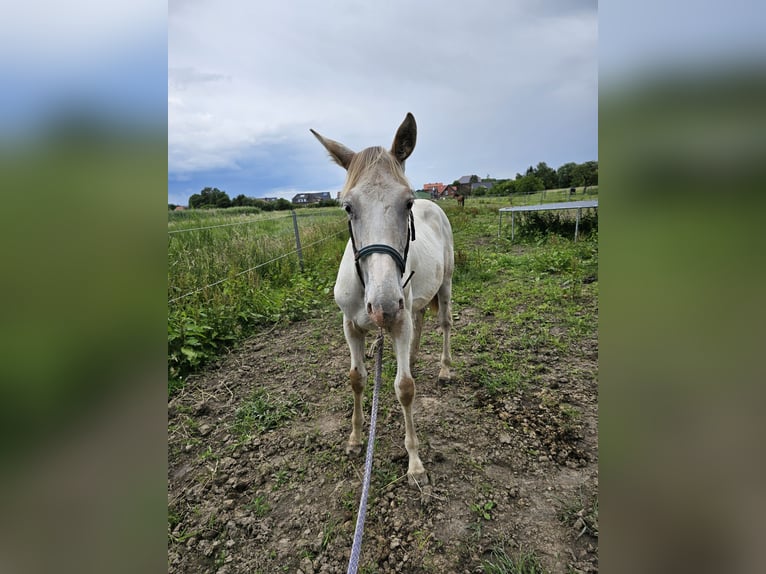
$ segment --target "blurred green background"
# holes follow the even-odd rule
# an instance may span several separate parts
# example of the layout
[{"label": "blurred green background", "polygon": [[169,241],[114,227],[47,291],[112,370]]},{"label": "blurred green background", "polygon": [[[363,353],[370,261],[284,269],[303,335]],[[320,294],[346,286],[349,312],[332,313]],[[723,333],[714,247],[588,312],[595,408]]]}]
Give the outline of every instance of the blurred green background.
[{"label": "blurred green background", "polygon": [[762,408],[766,403],[764,353],[766,254],[764,219],[766,168],[766,67],[747,53],[720,58],[709,65],[694,58],[655,63],[637,74],[601,74],[599,113],[600,187],[613,192],[601,194],[600,325],[600,565],[606,572],[751,572],[763,570],[760,518],[766,502],[762,437],[766,436]]},{"label": "blurred green background", "polygon": [[15,7],[0,23],[0,179],[2,206],[0,210],[0,300],[0,506],[0,570],[4,572],[140,572],[165,568],[166,448],[165,334],[166,322],[167,4],[116,4],[98,7],[44,2]]}]

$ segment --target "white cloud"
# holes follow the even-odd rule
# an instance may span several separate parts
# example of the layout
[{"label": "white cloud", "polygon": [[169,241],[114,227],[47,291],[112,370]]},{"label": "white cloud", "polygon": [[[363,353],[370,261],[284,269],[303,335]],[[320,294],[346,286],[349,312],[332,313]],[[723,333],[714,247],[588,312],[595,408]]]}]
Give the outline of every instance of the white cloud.
[{"label": "white cloud", "polygon": [[[407,111],[414,112],[420,128],[418,146],[407,168],[415,187],[427,180],[455,178],[466,173],[505,175],[531,161],[582,161],[596,158],[597,18],[595,2],[498,2],[491,0],[424,2],[394,1],[382,3],[290,1],[267,2],[197,0],[190,2],[171,2],[169,17],[169,170],[178,171],[231,167],[274,143],[290,144],[297,150],[315,149],[316,161],[294,167],[296,174],[326,159],[308,131],[309,126],[354,148],[388,144]],[[582,136],[568,151],[550,143],[557,130],[577,130]],[[557,152],[560,157],[552,158],[545,151]]]}]

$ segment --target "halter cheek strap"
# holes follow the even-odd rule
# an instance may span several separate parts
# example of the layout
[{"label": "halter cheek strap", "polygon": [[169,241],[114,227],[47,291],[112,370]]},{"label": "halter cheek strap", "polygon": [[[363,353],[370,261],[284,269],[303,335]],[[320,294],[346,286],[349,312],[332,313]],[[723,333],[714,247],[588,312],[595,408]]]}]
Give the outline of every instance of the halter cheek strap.
[{"label": "halter cheek strap", "polygon": [[[408,237],[403,256],[395,249],[389,245],[381,244],[373,244],[357,249],[350,219],[348,222],[349,233],[352,245],[354,255],[356,272],[361,282],[363,287],[366,287],[361,270],[360,264],[360,260],[374,253],[379,253],[386,254],[392,257],[397,265],[402,276],[404,275],[410,242],[415,240],[415,235],[414,216],[411,210],[409,216]],[[410,275],[401,287],[406,286],[415,271],[411,271]]]}]

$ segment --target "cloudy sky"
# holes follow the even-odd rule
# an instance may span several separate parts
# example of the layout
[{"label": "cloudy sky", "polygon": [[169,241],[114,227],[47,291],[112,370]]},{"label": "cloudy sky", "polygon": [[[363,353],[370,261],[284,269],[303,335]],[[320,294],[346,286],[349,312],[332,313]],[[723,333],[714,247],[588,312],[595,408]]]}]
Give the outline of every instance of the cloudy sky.
[{"label": "cloudy sky", "polygon": [[415,188],[432,181],[450,182],[466,174],[510,178],[543,160],[554,169],[564,163],[597,160],[598,15],[596,1],[471,0],[359,2],[329,1],[170,0],[168,18],[168,201],[185,205],[189,196],[207,186],[218,187],[231,195],[290,197],[300,191],[336,191],[343,185],[344,171],[330,162],[309,127],[356,150],[373,145],[388,145],[408,111],[418,120],[418,144],[407,165],[407,175]]}]

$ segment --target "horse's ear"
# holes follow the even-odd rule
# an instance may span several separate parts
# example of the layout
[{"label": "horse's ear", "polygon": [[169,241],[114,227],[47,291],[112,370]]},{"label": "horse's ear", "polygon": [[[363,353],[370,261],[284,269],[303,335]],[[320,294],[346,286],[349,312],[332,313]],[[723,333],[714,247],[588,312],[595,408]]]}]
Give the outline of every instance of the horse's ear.
[{"label": "horse's ear", "polygon": [[391,152],[402,165],[406,159],[411,155],[415,147],[417,135],[417,127],[414,116],[410,113],[407,113],[406,117],[398,129],[392,145]]},{"label": "horse's ear", "polygon": [[328,138],[325,138],[312,129],[310,129],[311,133],[316,137],[329,153],[332,159],[340,166],[347,170],[356,152],[354,152],[342,144]]}]

